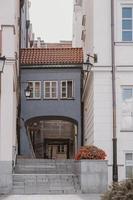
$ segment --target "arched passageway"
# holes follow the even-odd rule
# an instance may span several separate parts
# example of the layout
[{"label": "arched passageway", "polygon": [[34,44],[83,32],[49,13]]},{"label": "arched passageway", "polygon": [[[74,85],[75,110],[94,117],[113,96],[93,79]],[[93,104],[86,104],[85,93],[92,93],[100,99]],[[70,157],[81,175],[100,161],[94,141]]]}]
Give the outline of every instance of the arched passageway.
[{"label": "arched passageway", "polygon": [[34,155],[36,158],[43,159],[71,159],[74,157],[76,149],[77,149],[77,127],[78,125],[76,121],[70,118],[60,117],[54,117],[50,116],[52,117],[38,117],[30,119],[26,122],[26,126],[28,135],[33,149]]}]

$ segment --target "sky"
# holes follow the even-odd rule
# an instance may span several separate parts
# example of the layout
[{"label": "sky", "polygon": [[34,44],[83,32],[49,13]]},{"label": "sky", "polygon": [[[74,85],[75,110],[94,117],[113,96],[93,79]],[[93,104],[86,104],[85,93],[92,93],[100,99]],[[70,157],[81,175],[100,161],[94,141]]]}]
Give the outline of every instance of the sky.
[{"label": "sky", "polygon": [[46,42],[58,42],[61,40],[72,40],[72,28],[73,8],[73,0],[31,0],[30,14],[30,18],[31,22],[33,25],[33,31],[35,34],[35,38],[40,37]]}]

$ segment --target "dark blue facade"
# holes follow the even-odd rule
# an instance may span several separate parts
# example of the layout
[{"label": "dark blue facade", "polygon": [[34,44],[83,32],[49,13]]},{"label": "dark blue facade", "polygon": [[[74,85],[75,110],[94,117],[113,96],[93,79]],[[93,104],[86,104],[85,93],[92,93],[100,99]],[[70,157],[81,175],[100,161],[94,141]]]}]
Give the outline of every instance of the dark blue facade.
[{"label": "dark blue facade", "polygon": [[[22,120],[20,134],[20,148],[21,154],[29,155],[30,153],[30,145],[29,145],[25,127],[26,126],[26,122],[32,118],[37,117],[46,117],[51,116],[64,117],[69,118],[73,120],[77,123],[78,131],[78,147],[80,147],[81,143],[81,114],[81,88],[82,84],[81,77],[81,66],[64,66],[66,67],[60,66],[52,67],[51,65],[50,67],[44,66],[22,66],[21,69],[21,118]],[[41,99],[37,99],[30,100],[32,99],[26,99],[25,94],[25,90],[27,86],[27,81],[41,81]],[[58,99],[55,99],[49,100],[44,99],[44,81],[58,81],[58,92],[59,96]],[[72,99],[60,99],[60,82],[63,80],[73,80],[74,86],[74,98]]]}]

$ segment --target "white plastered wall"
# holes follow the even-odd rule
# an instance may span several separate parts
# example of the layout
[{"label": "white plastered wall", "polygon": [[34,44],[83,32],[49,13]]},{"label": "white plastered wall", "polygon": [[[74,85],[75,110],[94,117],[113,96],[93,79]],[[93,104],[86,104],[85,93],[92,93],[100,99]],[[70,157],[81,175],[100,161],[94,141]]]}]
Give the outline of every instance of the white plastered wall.
[{"label": "white plastered wall", "polygon": [[17,106],[17,98],[16,94],[17,82],[18,69],[19,69],[18,65],[18,61],[19,37],[19,28],[18,24],[19,10],[19,2],[16,0],[3,0],[1,1],[0,12],[0,28],[2,31],[2,56],[6,56],[6,60],[3,72],[1,75],[1,85],[0,106],[0,161],[12,161],[13,146],[16,146],[16,128]]}]

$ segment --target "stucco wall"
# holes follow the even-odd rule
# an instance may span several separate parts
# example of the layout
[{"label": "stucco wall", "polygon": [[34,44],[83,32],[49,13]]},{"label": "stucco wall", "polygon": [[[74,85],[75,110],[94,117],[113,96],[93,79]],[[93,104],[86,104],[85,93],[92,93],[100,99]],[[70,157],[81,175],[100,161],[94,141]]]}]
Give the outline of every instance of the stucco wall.
[{"label": "stucco wall", "polygon": [[[113,133],[112,126],[113,128],[112,119],[112,93],[111,72],[111,68],[103,68],[105,69],[101,71],[99,70],[95,71],[94,78],[94,140],[93,144],[105,150],[106,154],[107,154],[108,164],[108,179],[109,185],[112,181],[112,163],[113,165],[112,157],[113,159],[112,152],[113,152],[112,147],[112,141]],[[133,139],[132,131],[122,131],[121,127],[122,107],[122,86],[128,86],[133,85],[132,76],[133,76],[133,72],[132,68],[117,67],[116,80],[116,94],[117,100],[116,104],[117,108],[117,149],[118,164],[118,168],[119,180],[121,180],[125,179],[125,153],[132,152],[133,152],[133,147],[132,143]],[[89,130],[86,126],[86,135],[88,132],[88,138],[91,133],[90,128]],[[87,143],[85,144],[89,144],[90,139]]]},{"label": "stucco wall", "polygon": [[18,57],[19,41],[18,37],[19,37],[18,31],[19,27],[18,23],[19,11],[19,2],[16,0],[12,0],[8,2],[7,0],[2,0],[0,4],[1,4],[0,9],[0,28],[2,32],[2,46],[1,44],[2,50],[2,56],[6,56],[6,60],[3,72],[1,75],[1,86],[0,90],[1,94],[0,115],[1,115],[0,120],[0,160],[3,161],[12,161],[12,150],[14,145],[15,147],[16,143],[16,129],[17,107],[17,96],[16,94],[18,70]]},{"label": "stucco wall", "polygon": [[89,76],[88,80],[87,81],[87,87],[85,92],[84,103],[84,145],[89,144],[93,144],[94,140],[94,85],[93,74],[92,72]]},{"label": "stucco wall", "polygon": [[[42,116],[62,116],[71,118],[77,121],[78,125],[78,146],[80,146],[81,142],[81,90],[80,92],[81,84],[81,69],[75,68],[77,69],[72,69],[67,68],[69,69],[21,69],[21,118],[23,118],[25,123],[28,119],[35,117]],[[74,93],[75,98],[70,100],[63,100],[59,99],[53,100],[44,100],[43,97],[43,81],[45,81],[46,80],[53,80],[57,81],[66,80],[74,80]],[[42,94],[42,98],[39,100],[26,100],[25,94],[24,92],[27,86],[27,81],[31,81],[29,80],[38,80],[42,82],[42,88],[41,86]],[[25,145],[25,140],[24,138],[22,142],[21,140],[21,148],[22,152]],[[21,127],[21,135],[24,136],[23,131],[24,133],[24,127]],[[60,95],[60,87],[58,87],[59,93]]]}]

